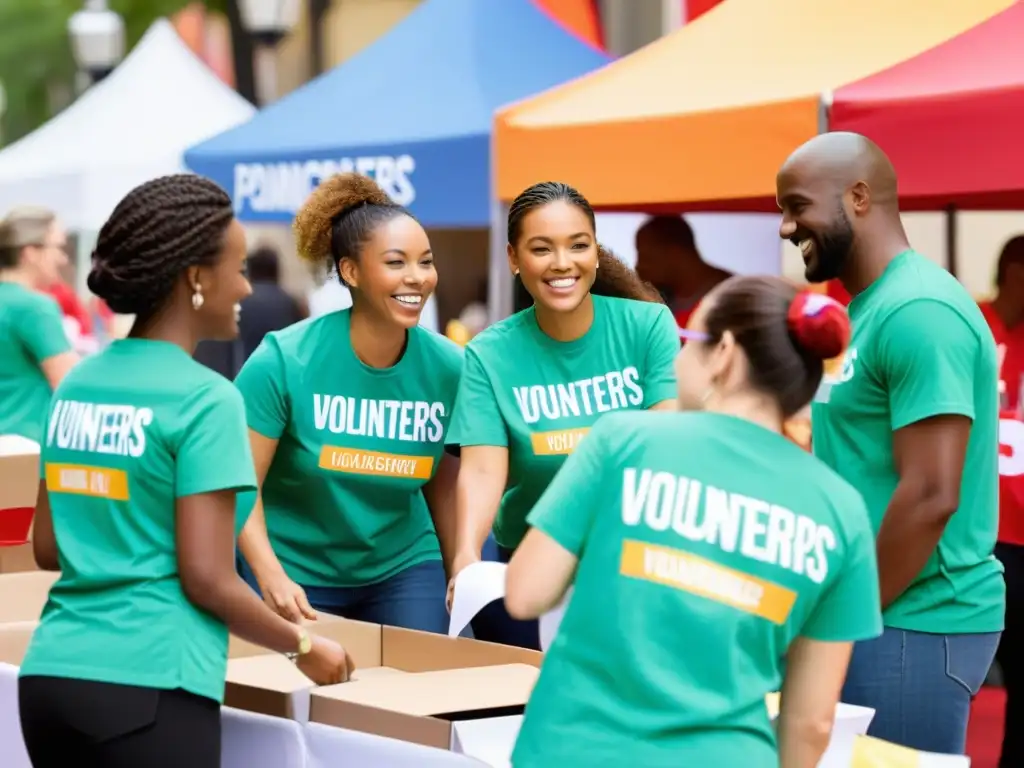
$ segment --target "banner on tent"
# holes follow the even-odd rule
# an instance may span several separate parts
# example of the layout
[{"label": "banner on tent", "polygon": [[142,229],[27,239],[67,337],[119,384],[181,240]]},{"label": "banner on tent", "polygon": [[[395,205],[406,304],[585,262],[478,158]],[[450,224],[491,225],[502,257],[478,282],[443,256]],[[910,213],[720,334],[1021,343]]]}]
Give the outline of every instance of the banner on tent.
[{"label": "banner on tent", "polygon": [[246,209],[259,214],[293,214],[300,208],[314,188],[323,180],[338,173],[355,171],[374,179],[397,204],[407,207],[416,199],[416,191],[411,178],[416,168],[415,158],[408,154],[393,156],[382,155],[337,159],[235,164],[232,197],[236,211],[240,213]]}]

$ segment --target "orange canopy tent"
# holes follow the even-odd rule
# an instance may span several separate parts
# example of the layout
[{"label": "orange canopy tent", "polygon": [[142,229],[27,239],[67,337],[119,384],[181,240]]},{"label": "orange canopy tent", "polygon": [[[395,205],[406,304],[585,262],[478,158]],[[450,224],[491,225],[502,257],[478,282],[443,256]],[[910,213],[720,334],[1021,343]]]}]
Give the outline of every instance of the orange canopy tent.
[{"label": "orange canopy tent", "polygon": [[794,148],[823,129],[823,94],[934,47],[1012,5],[1012,0],[815,0],[726,0],[695,21],[656,42],[593,73],[501,110],[496,117],[493,148],[497,199],[507,201],[536,181],[554,178],[576,185],[599,210],[774,210],[775,171]]}]

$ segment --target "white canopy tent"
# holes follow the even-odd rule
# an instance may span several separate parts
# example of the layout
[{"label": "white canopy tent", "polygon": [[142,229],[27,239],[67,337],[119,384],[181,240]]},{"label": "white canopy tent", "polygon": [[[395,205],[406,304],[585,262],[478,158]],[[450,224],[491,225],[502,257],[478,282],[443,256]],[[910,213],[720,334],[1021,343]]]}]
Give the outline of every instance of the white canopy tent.
[{"label": "white canopy tent", "polygon": [[42,205],[54,210],[69,229],[84,233],[96,233],[121,198],[136,185],[156,176],[185,171],[181,156],[186,148],[250,119],[256,109],[223,82],[185,45],[169,22],[162,19],[153,24],[131,53],[110,75],[38,130],[0,151],[0,216],[15,205]]}]

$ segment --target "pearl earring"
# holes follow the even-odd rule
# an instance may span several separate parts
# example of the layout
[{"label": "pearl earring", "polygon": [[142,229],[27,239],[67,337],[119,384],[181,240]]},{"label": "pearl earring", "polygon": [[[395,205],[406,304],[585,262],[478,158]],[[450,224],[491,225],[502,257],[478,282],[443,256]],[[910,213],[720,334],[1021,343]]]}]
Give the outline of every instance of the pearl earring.
[{"label": "pearl earring", "polygon": [[201,285],[197,284],[191,298],[193,309],[197,311],[203,306],[204,302]]}]

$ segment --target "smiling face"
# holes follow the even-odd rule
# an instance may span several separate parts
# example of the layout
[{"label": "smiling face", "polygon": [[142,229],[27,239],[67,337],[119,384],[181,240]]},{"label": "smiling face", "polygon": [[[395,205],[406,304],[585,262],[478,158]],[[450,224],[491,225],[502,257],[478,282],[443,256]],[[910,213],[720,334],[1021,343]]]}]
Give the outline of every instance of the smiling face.
[{"label": "smiling face", "polygon": [[411,328],[418,324],[424,305],[436,287],[438,278],[428,237],[422,226],[409,215],[399,215],[378,225],[361,249],[358,260],[344,258],[340,264],[340,274],[347,284],[359,291],[359,296],[378,317],[405,328]]},{"label": "smiling face", "polygon": [[585,211],[565,200],[557,200],[537,207],[523,216],[517,242],[508,244],[508,259],[513,272],[518,271],[524,286],[537,305],[556,312],[572,312],[585,300],[594,282],[598,263],[598,249],[593,226]]},{"label": "smiling face", "polygon": [[791,242],[799,248],[805,265],[805,276],[808,281],[817,283],[840,277],[845,269],[854,244],[854,231],[845,206],[843,191],[835,187],[822,174],[814,175],[796,164],[786,165],[777,176],[777,199],[782,215],[780,237]]},{"label": "smiling face", "polygon": [[188,298],[189,302],[196,285],[202,286],[203,303],[199,310],[193,310],[200,320],[199,338],[211,340],[230,340],[236,338],[239,332],[241,302],[253,292],[246,274],[247,243],[245,230],[237,220],[232,220],[225,232],[223,247],[213,264],[208,267],[195,267],[190,269]]}]

